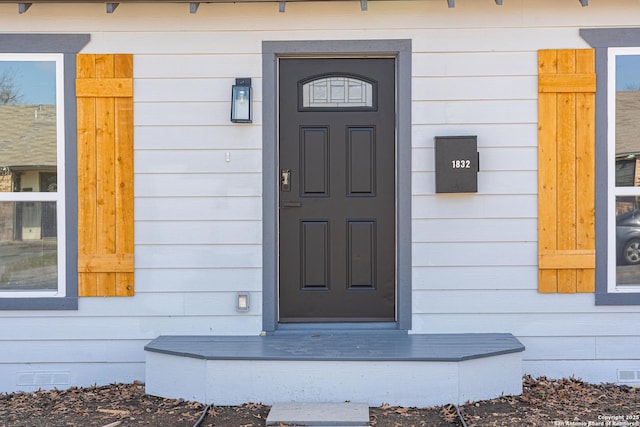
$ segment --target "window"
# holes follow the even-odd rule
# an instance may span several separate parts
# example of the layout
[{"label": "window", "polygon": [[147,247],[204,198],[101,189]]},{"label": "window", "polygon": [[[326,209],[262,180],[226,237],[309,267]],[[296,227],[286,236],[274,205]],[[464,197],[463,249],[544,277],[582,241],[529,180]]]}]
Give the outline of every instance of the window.
[{"label": "window", "polygon": [[640,48],[610,48],[608,54],[609,79],[608,84],[608,109],[609,113],[608,134],[608,142],[609,198],[608,203],[610,212],[608,225],[609,253],[616,256],[609,256],[609,273],[608,292],[640,292],[640,139],[638,138],[640,129]]},{"label": "window", "polygon": [[300,106],[302,111],[327,110],[343,110],[368,111],[376,109],[376,85],[373,83],[354,76],[325,76],[315,77],[312,80],[300,83]]},{"label": "window", "polygon": [[89,35],[17,34],[0,34],[0,115],[3,124],[0,128],[0,309],[9,310],[44,309],[77,309],[77,223],[74,215],[77,210],[76,162],[76,106],[74,90],[75,74],[75,54],[89,42]]},{"label": "window", "polygon": [[65,267],[65,247],[64,108],[63,56],[59,54],[5,54],[0,56],[0,119],[4,125],[0,129],[0,235],[0,298],[21,296],[42,297],[62,297],[66,295]]},{"label": "window", "polygon": [[640,128],[640,99],[640,28],[622,28],[618,29],[582,29],[579,34],[596,50],[597,89],[596,94],[596,245],[596,304],[607,305],[640,304],[640,194],[640,143],[637,132]]}]

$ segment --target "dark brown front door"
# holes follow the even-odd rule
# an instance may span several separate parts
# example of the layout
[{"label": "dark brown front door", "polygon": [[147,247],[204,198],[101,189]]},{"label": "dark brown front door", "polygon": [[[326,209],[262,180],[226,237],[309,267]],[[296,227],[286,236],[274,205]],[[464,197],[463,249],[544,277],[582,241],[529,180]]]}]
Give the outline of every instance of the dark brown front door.
[{"label": "dark brown front door", "polygon": [[279,322],[371,322],[394,321],[396,317],[395,212],[395,60],[390,58],[349,58],[335,59],[280,59],[279,66]]}]

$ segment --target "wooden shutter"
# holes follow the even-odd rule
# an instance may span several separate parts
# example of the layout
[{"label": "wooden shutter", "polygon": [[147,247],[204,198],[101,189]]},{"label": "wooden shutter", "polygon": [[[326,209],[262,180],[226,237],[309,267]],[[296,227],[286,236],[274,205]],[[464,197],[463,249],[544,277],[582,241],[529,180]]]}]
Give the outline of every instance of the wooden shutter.
[{"label": "wooden shutter", "polygon": [[572,293],[579,292],[593,292],[595,288],[595,233],[594,229],[595,209],[595,92],[596,88],[595,69],[595,57],[593,48],[574,50],[542,50],[538,56],[538,192],[539,291]]},{"label": "wooden shutter", "polygon": [[79,296],[133,296],[134,262],[133,165],[133,55],[103,55],[81,54],[77,56],[76,94],[77,98],[78,168],[78,266]]}]

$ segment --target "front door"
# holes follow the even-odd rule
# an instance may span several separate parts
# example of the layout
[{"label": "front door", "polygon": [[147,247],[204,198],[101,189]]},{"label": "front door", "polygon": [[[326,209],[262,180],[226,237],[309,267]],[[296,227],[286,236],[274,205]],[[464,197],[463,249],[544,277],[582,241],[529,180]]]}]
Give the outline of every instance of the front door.
[{"label": "front door", "polygon": [[396,174],[395,123],[395,58],[288,58],[279,60],[279,296],[279,321],[283,323],[300,322],[392,322],[396,320],[396,249],[395,178]]}]

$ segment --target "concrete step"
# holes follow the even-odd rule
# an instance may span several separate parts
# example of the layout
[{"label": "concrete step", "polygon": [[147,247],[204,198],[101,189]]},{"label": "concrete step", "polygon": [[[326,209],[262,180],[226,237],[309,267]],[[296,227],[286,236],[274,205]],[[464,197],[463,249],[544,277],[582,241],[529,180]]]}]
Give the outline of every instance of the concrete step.
[{"label": "concrete step", "polygon": [[369,426],[369,408],[367,403],[357,403],[345,402],[343,403],[274,403],[272,406],[266,421],[266,426],[331,426],[335,427],[342,426]]},{"label": "concrete step", "polygon": [[522,353],[524,346],[510,334],[442,334],[426,335],[377,332],[302,332],[257,336],[161,336],[146,346],[146,392],[152,395],[226,405],[259,402],[270,405],[277,402],[333,403],[356,402],[377,406],[385,403],[395,406],[431,406],[482,400],[522,393]]}]

